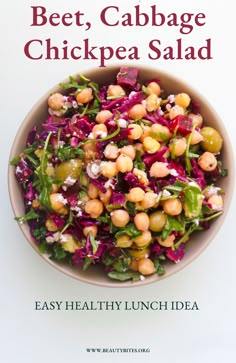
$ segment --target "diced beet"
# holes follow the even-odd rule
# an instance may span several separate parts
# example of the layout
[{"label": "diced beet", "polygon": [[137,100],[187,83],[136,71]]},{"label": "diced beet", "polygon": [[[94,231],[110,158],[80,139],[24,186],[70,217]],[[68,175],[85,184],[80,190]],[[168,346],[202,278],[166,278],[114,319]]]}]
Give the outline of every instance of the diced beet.
[{"label": "diced beet", "polygon": [[29,178],[33,173],[33,172],[30,168],[27,162],[22,158],[17,165],[15,169],[15,175],[19,183],[23,183],[29,179]]},{"label": "diced beet", "polygon": [[170,126],[170,130],[174,133],[177,128],[177,134],[183,135],[184,136],[192,132],[193,122],[191,118],[187,116],[179,115],[172,120],[171,121]]},{"label": "diced beet", "polygon": [[137,80],[139,72],[137,68],[121,67],[119,72],[117,75],[117,84],[121,85],[122,86],[128,86],[132,88],[134,88],[137,83]]}]

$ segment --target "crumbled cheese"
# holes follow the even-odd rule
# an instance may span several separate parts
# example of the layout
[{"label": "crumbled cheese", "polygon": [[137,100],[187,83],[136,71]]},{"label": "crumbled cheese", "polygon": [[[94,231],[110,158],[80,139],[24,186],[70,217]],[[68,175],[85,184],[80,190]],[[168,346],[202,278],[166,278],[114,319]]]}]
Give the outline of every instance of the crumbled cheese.
[{"label": "crumbled cheese", "polygon": [[196,187],[200,189],[198,184],[196,182],[192,181],[191,182],[190,181],[188,185]]},{"label": "crumbled cheese", "polygon": [[96,134],[96,136],[100,136],[101,138],[105,138],[107,136],[107,132],[105,131],[97,131]]},{"label": "crumbled cheese", "polygon": [[92,132],[88,135],[88,139],[94,139],[94,136]]},{"label": "crumbled cheese", "polygon": [[168,102],[168,104],[166,104],[166,110],[168,110],[168,112],[171,108],[171,106]]},{"label": "crumbled cheese", "polygon": [[71,208],[72,211],[76,212],[76,217],[78,217],[82,216],[82,212],[83,212],[81,208],[80,208],[78,204],[80,203],[79,201],[78,203],[76,206],[72,207]]},{"label": "crumbled cheese", "polygon": [[51,244],[59,240],[60,236],[60,232],[56,232],[54,233],[50,236],[48,236],[45,238],[47,243],[50,244]]},{"label": "crumbled cheese", "polygon": [[178,176],[179,175],[177,171],[175,170],[177,169],[170,169],[169,171],[170,175],[174,176]]},{"label": "crumbled cheese", "polygon": [[165,115],[164,114],[164,112],[161,108],[161,106],[158,110],[158,114],[161,116]]},{"label": "crumbled cheese", "polygon": [[162,191],[162,196],[165,197],[171,196],[171,193],[169,191],[165,190]]},{"label": "crumbled cheese", "polygon": [[92,164],[91,165],[91,171],[95,176],[99,174],[100,172],[100,165],[99,165],[95,163],[94,163]]},{"label": "crumbled cheese", "polygon": [[15,172],[18,173],[22,173],[22,169],[18,166],[16,166]]},{"label": "crumbled cheese", "polygon": [[207,194],[210,195],[214,195],[218,194],[218,193],[221,189],[220,187],[210,186],[207,188]]},{"label": "crumbled cheese", "polygon": [[167,98],[170,103],[174,103],[175,101],[175,95],[169,95]]},{"label": "crumbled cheese", "polygon": [[131,93],[130,91],[129,98],[129,99],[136,95],[137,92],[133,91]]},{"label": "crumbled cheese", "polygon": [[107,190],[110,186],[113,190],[115,187],[115,185],[114,180],[115,179],[112,178],[108,179],[104,184],[104,186]]},{"label": "crumbled cheese", "polygon": [[63,197],[63,195],[59,193],[58,194],[56,200],[60,202],[65,205],[67,204],[67,199]]},{"label": "crumbled cheese", "polygon": [[70,176],[68,176],[64,182],[65,185],[67,186],[71,186],[75,184],[76,183],[76,179],[75,179]]},{"label": "crumbled cheese", "polygon": [[119,119],[118,121],[118,125],[122,128],[126,128],[127,126],[127,121],[123,119]]},{"label": "crumbled cheese", "polygon": [[68,240],[68,235],[61,234],[60,238],[60,242],[62,243],[66,243]]},{"label": "crumbled cheese", "polygon": [[145,276],[141,275],[140,276],[140,280],[143,281],[145,280]]},{"label": "crumbled cheese", "polygon": [[193,219],[193,221],[196,225],[197,227],[199,224],[199,220],[200,219],[197,218]]}]

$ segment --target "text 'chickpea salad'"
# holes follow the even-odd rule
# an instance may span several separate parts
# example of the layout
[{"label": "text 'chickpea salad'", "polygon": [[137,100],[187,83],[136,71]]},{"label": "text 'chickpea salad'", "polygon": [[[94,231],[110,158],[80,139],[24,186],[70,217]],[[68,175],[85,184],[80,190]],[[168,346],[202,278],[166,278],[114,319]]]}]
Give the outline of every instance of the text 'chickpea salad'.
[{"label": "text 'chickpea salad'", "polygon": [[177,264],[184,257],[186,245],[192,241],[190,235],[196,231],[208,229],[212,220],[223,214],[223,190],[215,184],[218,179],[227,175],[227,170],[222,167],[220,157],[223,141],[219,132],[205,124],[196,104],[187,93],[167,94],[161,88],[158,79],[147,80],[142,85],[139,80],[139,69],[131,67],[121,67],[113,83],[100,86],[82,75],[77,79],[70,77],[69,83],[60,85],[66,95],[59,93],[51,94],[48,99],[48,116],[39,130],[35,126],[28,134],[25,148],[20,155],[14,158],[11,163],[15,168],[16,179],[21,185],[25,203],[25,215],[15,218],[20,223],[28,223],[32,237],[41,253],[49,255],[51,259],[66,262],[71,265],[80,266],[85,270],[96,264],[102,265],[109,278],[121,281],[131,280],[135,281],[142,280],[149,275],[156,274],[161,275],[165,274],[165,262],[170,261]]}]

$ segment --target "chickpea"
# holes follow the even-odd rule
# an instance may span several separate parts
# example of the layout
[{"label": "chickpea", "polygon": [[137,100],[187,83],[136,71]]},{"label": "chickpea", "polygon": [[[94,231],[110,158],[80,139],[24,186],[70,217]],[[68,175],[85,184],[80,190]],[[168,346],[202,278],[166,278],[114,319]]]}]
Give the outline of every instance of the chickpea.
[{"label": "chickpea", "polygon": [[103,210],[103,204],[100,200],[96,199],[92,199],[92,200],[87,201],[84,208],[86,213],[90,215],[91,218],[97,218],[102,214]]},{"label": "chickpea", "polygon": [[203,135],[202,137],[201,133],[196,130],[193,130],[191,134],[187,135],[186,137],[187,141],[188,139],[191,135],[190,144],[191,145],[195,145],[202,141],[203,139]]},{"label": "chickpea", "polygon": [[68,210],[65,206],[66,201],[61,193],[51,193],[49,199],[50,197],[51,208],[56,212],[63,215],[67,215],[68,214]]},{"label": "chickpea", "polygon": [[118,209],[116,210],[115,210],[110,214],[111,216],[112,223],[117,227],[123,227],[129,222],[130,218],[128,212],[122,209]]},{"label": "chickpea", "polygon": [[108,159],[112,160],[116,160],[119,155],[119,150],[117,146],[113,143],[110,143],[105,147],[104,152],[104,156]]},{"label": "chickpea", "polygon": [[215,156],[211,152],[205,151],[198,159],[198,164],[202,170],[203,169],[205,171],[214,171],[217,166],[217,160]]},{"label": "chickpea", "polygon": [[179,215],[182,211],[182,205],[181,201],[177,198],[169,198],[171,199],[163,200],[162,203],[163,209],[166,214],[173,216]]},{"label": "chickpea", "polygon": [[136,259],[138,259],[147,258],[150,254],[150,249],[148,248],[144,248],[140,249],[129,249],[129,252],[130,256]]},{"label": "chickpea", "polygon": [[185,113],[185,111],[183,107],[177,105],[173,107],[169,110],[169,117],[171,120],[175,118],[176,116],[180,115],[184,115]]},{"label": "chickpea", "polygon": [[117,175],[118,174],[118,170],[117,167],[116,162],[110,161],[102,161],[100,165],[100,169],[101,173],[104,177],[111,178]]},{"label": "chickpea", "polygon": [[59,191],[60,188],[58,184],[54,184],[53,182],[52,187],[51,193],[55,193]]},{"label": "chickpea", "polygon": [[203,123],[203,119],[202,115],[198,113],[199,114],[190,113],[189,112],[188,117],[192,119],[194,127],[195,126],[201,128]]},{"label": "chickpea", "polygon": [[64,96],[62,94],[58,93],[55,93],[51,95],[48,99],[48,106],[53,110],[59,110],[63,107],[64,103]]},{"label": "chickpea", "polygon": [[149,227],[149,217],[146,212],[143,212],[136,214],[134,218],[134,223],[137,229],[141,231],[147,231]]},{"label": "chickpea", "polygon": [[136,120],[136,119],[140,119],[144,118],[147,114],[146,109],[142,104],[137,104],[133,106],[128,110],[128,115],[131,119]]},{"label": "chickpea", "polygon": [[167,214],[160,210],[155,212],[154,212],[149,216],[149,220],[150,224],[149,225],[149,229],[153,232],[161,232],[163,229],[166,223],[167,219]]},{"label": "chickpea", "polygon": [[145,195],[145,191],[139,187],[133,187],[135,188],[131,188],[127,196],[127,197],[129,201],[134,203],[141,202],[143,199]]},{"label": "chickpea", "polygon": [[154,264],[151,259],[147,258],[143,258],[138,261],[138,271],[143,275],[150,275],[156,272],[156,270]]},{"label": "chickpea", "polygon": [[140,183],[141,183],[146,186],[149,184],[149,180],[148,180],[146,172],[143,171],[136,168],[133,169],[133,174],[138,177]]},{"label": "chickpea", "polygon": [[84,156],[85,160],[92,160],[96,158],[97,151],[96,144],[95,142],[88,142],[82,146],[82,148],[84,152]]},{"label": "chickpea", "polygon": [[98,124],[94,126],[92,130],[93,137],[96,139],[99,138],[104,138],[106,137],[108,133],[107,128],[104,124]]},{"label": "chickpea", "polygon": [[112,118],[113,115],[111,111],[107,110],[102,110],[98,112],[95,119],[97,123],[101,124],[102,122],[102,125],[106,121]]},{"label": "chickpea", "polygon": [[210,204],[212,209],[216,211],[218,211],[222,210],[223,206],[223,199],[221,195],[214,194],[216,195],[212,195],[208,200],[209,205]]},{"label": "chickpea", "polygon": [[110,188],[108,188],[105,193],[103,193],[100,191],[99,190],[99,195],[100,199],[104,204],[105,205],[109,204],[112,193],[112,189]]},{"label": "chickpea", "polygon": [[153,138],[149,136],[147,137],[145,137],[143,141],[144,150],[151,154],[157,152],[160,148],[160,143],[156,140]]},{"label": "chickpea", "polygon": [[128,127],[128,128],[130,131],[129,136],[128,134],[128,138],[132,140],[136,140],[140,138],[142,136],[143,132],[143,130],[141,126],[137,124],[130,124]]},{"label": "chickpea", "polygon": [[171,154],[175,156],[176,157],[178,157],[184,154],[185,151],[187,146],[187,142],[185,138],[184,137],[182,138],[176,138],[172,139],[169,145],[169,148],[171,152]]},{"label": "chickpea", "polygon": [[168,236],[167,237],[164,241],[163,241],[160,235],[159,237],[158,235],[157,240],[158,242],[161,246],[166,247],[172,247],[174,245],[174,241],[176,237],[174,236],[176,235],[172,234]]},{"label": "chickpea", "polygon": [[158,96],[160,95],[161,91],[160,85],[156,82],[153,81],[151,82],[147,85],[147,91],[151,94],[156,94]]},{"label": "chickpea", "polygon": [[143,231],[141,235],[135,238],[134,241],[137,247],[141,247],[139,248],[146,246],[151,243],[152,237],[151,233],[148,229],[147,231]]},{"label": "chickpea", "polygon": [[90,198],[91,199],[95,199],[97,198],[99,194],[99,190],[95,185],[91,183],[90,185],[89,183],[88,191],[88,195]]},{"label": "chickpea", "polygon": [[142,201],[141,202],[141,207],[143,207],[145,209],[154,208],[152,207],[157,207],[158,205],[157,198],[157,194],[152,192],[146,192],[144,197]]},{"label": "chickpea", "polygon": [[119,85],[109,85],[107,92],[107,96],[110,98],[119,98],[125,96],[126,94],[123,88]]},{"label": "chickpea", "polygon": [[123,173],[130,172],[133,168],[133,162],[131,158],[130,157],[123,154],[120,154],[116,161],[116,166],[118,171]]},{"label": "chickpea", "polygon": [[120,154],[123,154],[130,157],[132,161],[133,160],[134,160],[136,153],[136,151],[133,145],[125,145],[127,146],[123,146],[120,150]]},{"label": "chickpea", "polygon": [[175,105],[177,105],[184,108],[185,109],[189,106],[191,99],[188,94],[184,93],[180,93],[175,96]]},{"label": "chickpea", "polygon": [[40,209],[42,206],[39,200],[38,199],[34,199],[32,202],[32,207],[35,209]]},{"label": "chickpea", "polygon": [[138,271],[138,260],[134,259],[132,259],[129,266],[131,270],[136,271]]},{"label": "chickpea", "polygon": [[59,231],[58,230],[59,228],[58,227],[55,223],[51,218],[48,218],[45,223],[45,225],[48,231],[53,232]]},{"label": "chickpea", "polygon": [[132,247],[130,246],[134,243],[133,242],[128,235],[124,235],[116,239],[116,247],[123,248],[127,248]]},{"label": "chickpea", "polygon": [[160,106],[161,99],[156,95],[157,94],[152,93],[146,98],[146,108],[148,112],[152,112],[157,110]]},{"label": "chickpea", "polygon": [[143,132],[140,138],[139,139],[142,143],[144,139],[144,138],[148,137],[151,130],[151,127],[147,125],[143,125],[143,124],[141,125]]},{"label": "chickpea", "polygon": [[153,124],[151,127],[150,134],[153,138],[160,142],[164,142],[168,140],[171,136],[171,134],[169,128],[160,124]]},{"label": "chickpea", "polygon": [[93,96],[92,92],[92,88],[86,87],[83,89],[75,95],[76,100],[77,102],[82,104],[87,103],[92,100]]},{"label": "chickpea", "polygon": [[98,227],[95,225],[90,225],[92,226],[87,226],[83,228],[83,233],[86,238],[90,233],[95,237],[96,237],[98,231]]},{"label": "chickpea", "polygon": [[151,167],[150,170],[150,175],[151,177],[162,178],[167,177],[165,176],[169,175],[170,171],[168,168],[166,163],[162,162],[154,162]]}]

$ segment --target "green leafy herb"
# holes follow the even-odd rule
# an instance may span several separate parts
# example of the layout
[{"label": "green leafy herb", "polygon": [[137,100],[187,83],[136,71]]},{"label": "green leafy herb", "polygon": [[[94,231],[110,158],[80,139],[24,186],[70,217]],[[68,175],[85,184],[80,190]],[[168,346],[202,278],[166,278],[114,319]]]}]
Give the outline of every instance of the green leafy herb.
[{"label": "green leafy herb", "polygon": [[145,164],[142,160],[142,155],[141,151],[137,149],[136,151],[134,163],[134,167],[140,170],[145,170]]},{"label": "green leafy herb", "polygon": [[161,237],[163,241],[173,232],[176,231],[183,232],[185,227],[184,227],[183,223],[177,220],[178,219],[170,216],[168,216],[166,223],[162,232]]},{"label": "green leafy herb", "polygon": [[75,78],[74,78],[71,76],[69,76],[69,81],[71,82],[65,83],[61,83],[59,84],[62,88],[66,90],[67,89],[75,88],[77,90],[81,90],[86,87],[85,86],[85,85],[78,84],[78,83]]},{"label": "green leafy herb", "polygon": [[35,211],[32,207],[26,214],[20,217],[16,217],[15,220],[22,224],[26,222],[27,221],[31,220],[36,219],[39,217],[39,214],[35,212]]},{"label": "green leafy herb", "polygon": [[102,223],[108,224],[108,226],[111,222],[111,217],[108,215],[104,216],[101,216],[97,218],[98,221]]},{"label": "green leafy herb", "polygon": [[15,166],[17,166],[19,162],[21,159],[20,157],[15,157],[11,160],[10,165]]},{"label": "green leafy herb", "polygon": [[36,240],[41,240],[45,238],[46,231],[47,231],[45,226],[41,226],[41,227],[34,229],[33,233],[33,237],[34,236]]},{"label": "green leafy herb", "polygon": [[86,257],[83,265],[83,271],[86,271],[89,267],[94,261],[92,258]]},{"label": "green leafy herb", "polygon": [[[158,258],[154,259],[153,263],[158,275],[160,276],[165,274],[166,271],[161,262],[162,259],[160,258],[161,256]],[[164,259],[166,258],[163,255]]]},{"label": "green leafy herb", "polygon": [[118,232],[115,233],[115,238],[118,238],[126,234],[127,235],[133,238],[135,238],[141,235],[142,234],[141,231],[138,230],[133,223],[129,223],[124,227],[120,228]]},{"label": "green leafy herb", "polygon": [[184,188],[184,199],[186,204],[185,208],[185,212],[187,212],[189,218],[194,218],[199,216],[201,212],[203,197],[201,190],[196,186],[189,185]]},{"label": "green leafy herb", "polygon": [[135,210],[136,206],[135,203],[128,201],[127,201],[125,205],[125,207],[127,210],[130,216],[135,216]]},{"label": "green leafy herb", "polygon": [[108,273],[108,277],[112,279],[120,281],[124,281],[131,280],[136,281],[140,280],[141,273],[134,271],[119,272],[115,271],[112,271]]},{"label": "green leafy herb", "polygon": [[63,147],[58,148],[57,152],[56,154],[61,161],[63,161],[75,158],[78,156],[80,156],[80,157],[84,155],[84,151],[79,147],[73,148],[69,145],[63,145]]},{"label": "green leafy herb", "polygon": [[50,247],[46,241],[47,240],[43,240],[39,245],[38,248],[40,253],[45,254],[50,254],[51,252],[51,251]]},{"label": "green leafy herb", "polygon": [[65,259],[65,258],[67,255],[65,251],[62,247],[61,245],[57,244],[55,244],[53,250],[54,254],[53,256],[56,260],[60,260]]},{"label": "green leafy herb", "polygon": [[158,132],[149,132],[149,135],[154,138],[159,138],[164,142],[166,142],[168,139],[168,137],[165,133],[161,132],[156,133]]},{"label": "green leafy herb", "polygon": [[97,241],[95,239],[93,233],[89,233],[90,242],[92,247],[93,254],[96,254],[98,247]]}]

